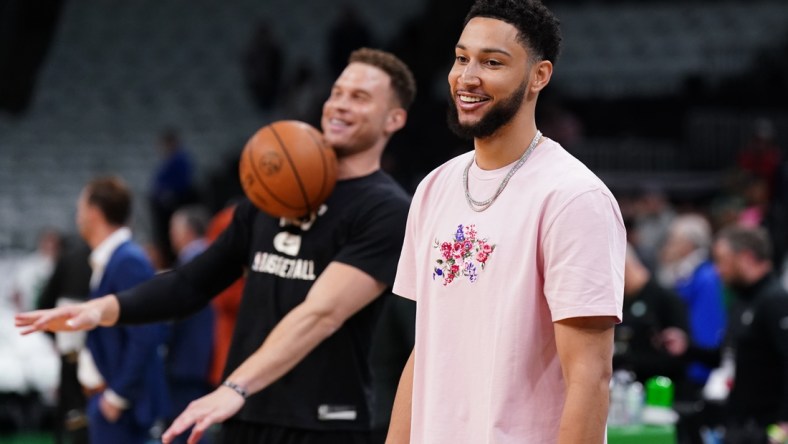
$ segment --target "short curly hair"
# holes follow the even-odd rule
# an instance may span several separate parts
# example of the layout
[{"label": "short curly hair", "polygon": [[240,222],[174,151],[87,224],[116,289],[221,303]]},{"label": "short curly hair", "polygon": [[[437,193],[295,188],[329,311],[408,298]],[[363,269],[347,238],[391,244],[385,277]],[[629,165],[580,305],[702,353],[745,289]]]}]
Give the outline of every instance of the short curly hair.
[{"label": "short curly hair", "polygon": [[416,93],[416,84],[414,76],[406,64],[393,54],[382,50],[367,48],[361,48],[352,52],[349,58],[349,63],[357,62],[373,66],[378,68],[385,72],[390,78],[392,87],[396,95],[401,107],[407,110],[414,101]]},{"label": "short curly hair", "polygon": [[546,6],[539,0],[477,0],[471,8],[465,19],[465,26],[473,17],[483,17],[497,19],[513,25],[518,31],[518,37],[532,55],[533,60],[547,60],[555,64],[560,53],[561,41],[560,22]]}]

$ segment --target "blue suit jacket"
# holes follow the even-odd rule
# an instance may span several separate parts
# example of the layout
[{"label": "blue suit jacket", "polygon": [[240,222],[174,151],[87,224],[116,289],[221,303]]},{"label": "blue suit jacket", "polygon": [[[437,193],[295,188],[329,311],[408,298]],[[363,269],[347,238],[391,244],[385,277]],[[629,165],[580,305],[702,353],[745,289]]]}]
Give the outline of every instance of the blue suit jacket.
[{"label": "blue suit jacket", "polygon": [[[718,348],[722,343],[726,326],[726,313],[723,300],[723,286],[718,274],[711,261],[706,261],[696,268],[692,275],[687,279],[677,282],[675,289],[684,300],[688,309],[692,342],[703,348]],[[690,380],[698,384],[705,384],[711,371],[710,367],[694,362],[688,367],[688,376]]]},{"label": "blue suit jacket", "polygon": [[[172,389],[177,385],[183,385],[202,388],[206,395],[210,390],[209,375],[213,351],[215,314],[212,305],[209,304],[201,310],[183,319],[175,321],[171,326],[167,357],[165,361],[169,384]],[[207,243],[201,239],[189,244],[180,254],[177,265],[181,266],[189,262],[201,253],[207,248]],[[186,399],[175,399],[180,397],[173,391],[173,401],[177,414],[196,398]]]},{"label": "blue suit jacket", "polygon": [[[130,402],[129,412],[140,426],[149,427],[157,419],[167,417],[170,413],[170,401],[165,379],[163,360],[160,354],[160,349],[167,335],[167,328],[165,324],[147,324],[139,326],[118,326],[106,328],[100,327],[88,333],[87,345],[91,352],[97,367],[109,387],[116,393]],[[106,267],[99,286],[91,293],[91,298],[115,293],[132,287],[151,278],[155,274],[153,269],[141,248],[128,240],[116,249]]]}]

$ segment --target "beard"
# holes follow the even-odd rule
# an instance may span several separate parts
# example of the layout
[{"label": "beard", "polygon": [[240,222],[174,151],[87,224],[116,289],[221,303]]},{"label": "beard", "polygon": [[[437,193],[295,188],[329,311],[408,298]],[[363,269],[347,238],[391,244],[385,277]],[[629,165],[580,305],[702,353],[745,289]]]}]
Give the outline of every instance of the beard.
[{"label": "beard", "polygon": [[520,109],[525,96],[527,82],[523,81],[515,91],[498,104],[492,107],[478,122],[469,124],[464,124],[459,121],[459,113],[453,96],[450,96],[449,103],[447,110],[447,123],[452,132],[459,137],[465,139],[482,139],[487,138],[493,135],[502,127],[511,121]]}]

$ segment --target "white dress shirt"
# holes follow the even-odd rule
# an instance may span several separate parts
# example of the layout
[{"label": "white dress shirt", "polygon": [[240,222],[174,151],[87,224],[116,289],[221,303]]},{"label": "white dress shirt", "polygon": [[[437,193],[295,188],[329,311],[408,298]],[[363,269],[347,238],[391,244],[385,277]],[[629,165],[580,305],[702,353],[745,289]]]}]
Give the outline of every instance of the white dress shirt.
[{"label": "white dress shirt", "polygon": [[92,269],[92,273],[90,281],[90,286],[91,290],[95,290],[99,285],[103,276],[106,266],[117,248],[125,242],[131,239],[131,233],[130,229],[126,227],[122,227],[115,231],[97,246],[93,249],[90,255],[89,260]]}]

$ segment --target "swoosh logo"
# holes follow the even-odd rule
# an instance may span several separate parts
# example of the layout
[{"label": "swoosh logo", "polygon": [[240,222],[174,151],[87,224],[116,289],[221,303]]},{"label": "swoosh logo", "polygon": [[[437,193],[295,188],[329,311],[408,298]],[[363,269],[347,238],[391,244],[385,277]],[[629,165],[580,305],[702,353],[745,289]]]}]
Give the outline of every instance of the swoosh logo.
[{"label": "swoosh logo", "polygon": [[279,252],[291,256],[297,256],[300,250],[301,244],[301,236],[287,232],[280,232],[273,238],[273,247]]}]

